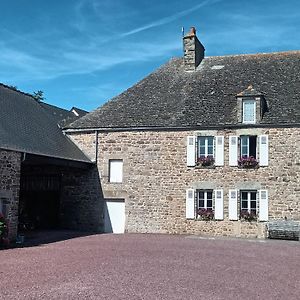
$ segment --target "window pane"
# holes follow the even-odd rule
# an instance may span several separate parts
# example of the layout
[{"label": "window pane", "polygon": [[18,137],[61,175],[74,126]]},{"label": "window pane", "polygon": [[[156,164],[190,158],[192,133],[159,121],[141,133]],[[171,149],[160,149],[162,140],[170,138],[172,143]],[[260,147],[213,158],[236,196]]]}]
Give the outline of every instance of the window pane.
[{"label": "window pane", "polygon": [[204,193],[205,192],[201,191],[199,193],[199,199],[204,199]]},{"label": "window pane", "polygon": [[203,146],[205,147],[205,137],[198,137],[198,142],[200,147]]},{"label": "window pane", "polygon": [[210,146],[213,147],[213,142],[214,138],[212,137],[207,137],[208,143],[209,148]]},{"label": "window pane", "polygon": [[248,197],[248,193],[246,192],[241,192],[241,199],[245,200],[249,199],[246,197]]},{"label": "window pane", "polygon": [[204,208],[204,200],[200,200],[199,203],[199,208]]},{"label": "window pane", "polygon": [[248,156],[249,150],[248,152],[249,146],[249,137],[247,136],[241,136],[241,156]]},{"label": "window pane", "polygon": [[204,156],[205,156],[205,138],[203,137],[198,137],[198,155],[199,157]]},{"label": "window pane", "polygon": [[200,146],[199,149],[199,157],[204,156],[205,156],[205,147],[204,146]]},{"label": "window pane", "polygon": [[256,209],[256,201],[251,201],[251,209]]},{"label": "window pane", "polygon": [[248,202],[246,201],[242,201],[242,209],[247,209],[248,207]]},{"label": "window pane", "polygon": [[249,101],[243,101],[243,121],[246,122],[255,122],[255,102],[251,100]]},{"label": "window pane", "polygon": [[256,192],[252,192],[249,194],[251,194],[250,198],[251,197],[250,199],[252,200],[256,200]]},{"label": "window pane", "polygon": [[252,157],[256,158],[256,151],[257,137],[255,136],[250,136],[249,139],[249,156],[254,156]]},{"label": "window pane", "polygon": [[207,199],[212,199],[212,191],[208,191],[207,194]]},{"label": "window pane", "polygon": [[212,200],[207,200],[207,208],[212,208]]}]

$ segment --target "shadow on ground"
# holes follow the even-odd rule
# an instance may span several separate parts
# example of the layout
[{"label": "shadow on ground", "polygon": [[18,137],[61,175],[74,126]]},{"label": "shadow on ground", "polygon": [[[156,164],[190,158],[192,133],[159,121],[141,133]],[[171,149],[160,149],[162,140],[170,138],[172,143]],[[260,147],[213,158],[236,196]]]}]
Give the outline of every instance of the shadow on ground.
[{"label": "shadow on ground", "polygon": [[31,247],[38,246],[51,243],[67,240],[79,237],[94,235],[96,233],[70,230],[33,230],[35,231],[31,231],[24,234],[24,241],[20,243],[20,241],[15,245],[17,248],[22,247]]}]

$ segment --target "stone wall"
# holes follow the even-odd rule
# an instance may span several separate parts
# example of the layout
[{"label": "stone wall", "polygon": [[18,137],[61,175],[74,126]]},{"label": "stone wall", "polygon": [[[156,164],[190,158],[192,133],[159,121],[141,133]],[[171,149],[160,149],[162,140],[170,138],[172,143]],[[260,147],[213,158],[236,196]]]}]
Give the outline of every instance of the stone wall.
[{"label": "stone wall", "polygon": [[21,153],[12,151],[8,151],[0,149],[0,197],[5,213],[6,217],[9,222],[9,235],[10,239],[14,239],[16,237],[18,224],[18,207],[19,201],[20,179]]},{"label": "stone wall", "polygon": [[62,178],[62,187],[60,211],[61,227],[64,228],[97,232],[101,232],[103,225],[103,197],[98,172],[96,166],[90,168],[85,170],[80,169],[64,170]]},{"label": "stone wall", "polygon": [[[248,188],[267,189],[269,193],[269,219],[291,219],[300,220],[300,135],[299,128],[271,128],[269,129],[249,129],[209,131],[165,131],[157,132],[153,131],[99,132],[98,141],[98,167],[105,198],[125,198],[126,214],[126,232],[170,233],[213,235],[221,235],[264,238],[266,234],[264,222],[228,221],[228,190]],[[242,169],[228,165],[229,157],[228,136],[244,134],[258,135],[265,134],[269,135],[269,166],[255,169]],[[201,134],[221,135],[225,136],[225,166],[206,169],[186,166],[186,142],[187,136]],[[212,221],[186,220],[185,215],[185,203],[186,189],[199,187],[222,188],[224,192],[224,221]],[[124,177],[123,183],[108,183],[108,163],[109,159],[123,159]],[[74,133],[69,136],[86,152],[94,146],[89,142],[93,140],[94,133]]]}]

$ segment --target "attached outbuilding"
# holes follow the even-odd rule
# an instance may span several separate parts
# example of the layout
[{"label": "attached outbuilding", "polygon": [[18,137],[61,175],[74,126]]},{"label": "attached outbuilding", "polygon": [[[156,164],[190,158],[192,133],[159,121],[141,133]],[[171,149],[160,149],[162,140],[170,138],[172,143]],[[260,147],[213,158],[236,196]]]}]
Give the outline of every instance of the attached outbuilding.
[{"label": "attached outbuilding", "polygon": [[101,193],[100,182],[95,164],[64,134],[59,126],[75,119],[84,114],[81,110],[76,114],[35,100],[32,96],[0,84],[0,211],[9,222],[9,234],[11,239],[15,238],[18,231],[26,231],[36,229],[51,229],[68,228],[73,229],[99,231],[102,225],[101,215],[102,211],[100,197]]}]

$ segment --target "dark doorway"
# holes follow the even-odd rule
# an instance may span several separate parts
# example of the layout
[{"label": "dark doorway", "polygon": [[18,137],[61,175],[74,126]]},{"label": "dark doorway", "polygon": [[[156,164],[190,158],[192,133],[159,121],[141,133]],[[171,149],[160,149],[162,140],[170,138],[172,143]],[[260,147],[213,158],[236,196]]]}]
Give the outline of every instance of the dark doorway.
[{"label": "dark doorway", "polygon": [[48,175],[49,176],[41,175],[31,176],[23,176],[21,179],[21,191],[20,195],[19,218],[20,229],[30,230],[37,229],[54,229],[59,228],[60,224],[59,212],[60,210],[60,187],[61,183],[60,176]]}]

